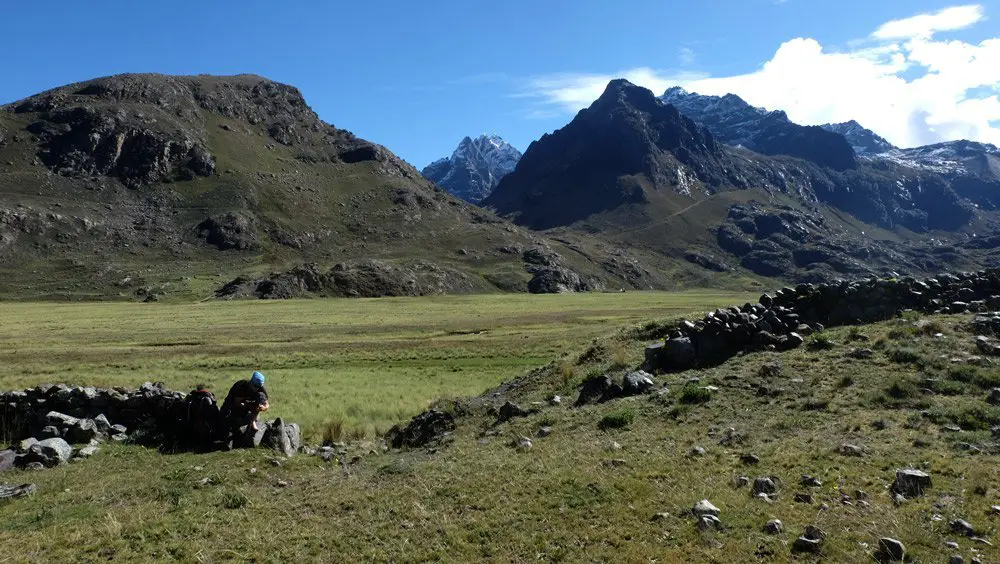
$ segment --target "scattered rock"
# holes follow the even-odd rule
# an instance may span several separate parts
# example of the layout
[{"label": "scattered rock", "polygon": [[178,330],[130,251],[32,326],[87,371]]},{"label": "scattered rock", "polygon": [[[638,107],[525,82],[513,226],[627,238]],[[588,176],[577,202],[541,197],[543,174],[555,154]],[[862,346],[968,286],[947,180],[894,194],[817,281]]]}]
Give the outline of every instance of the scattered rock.
[{"label": "scattered rock", "polygon": [[418,448],[440,441],[455,429],[455,417],[449,413],[437,410],[430,410],[413,418],[405,428],[394,426],[386,435],[386,441],[393,448]]},{"label": "scattered rock", "polygon": [[694,446],[689,450],[688,455],[690,457],[699,457],[703,456],[707,454],[706,448],[699,446]]},{"label": "scattered rock", "polygon": [[718,530],[722,528],[721,520],[716,515],[707,514],[700,517],[697,523],[697,528],[699,531]]},{"label": "scattered rock", "polygon": [[621,386],[623,396],[629,396],[638,395],[646,393],[653,388],[654,382],[651,375],[641,370],[627,373],[623,378]]},{"label": "scattered rock", "polygon": [[894,562],[903,561],[905,557],[905,546],[898,540],[888,537],[879,538],[878,545],[878,550],[876,554],[876,558],[884,562]]},{"label": "scattered rock", "polygon": [[527,437],[521,436],[516,441],[515,445],[518,450],[526,451],[531,449],[533,446],[531,439]]},{"label": "scattered rock", "polygon": [[818,479],[808,475],[803,475],[800,480],[800,485],[810,487],[822,487],[822,482]]},{"label": "scattered rock", "polygon": [[516,417],[524,417],[530,414],[530,412],[507,400],[499,410],[496,424],[500,424]]},{"label": "scattered rock", "polygon": [[743,488],[749,485],[750,481],[749,477],[745,476],[739,476],[733,479],[733,487],[737,489]]},{"label": "scattered rock", "polygon": [[654,522],[665,520],[671,516],[668,512],[658,512],[653,515],[650,520]]},{"label": "scattered rock", "polygon": [[847,443],[844,443],[839,446],[837,450],[841,455],[848,456],[859,457],[863,455],[863,449],[859,446]]},{"label": "scattered rock", "polygon": [[742,464],[749,465],[757,465],[759,462],[759,457],[753,454],[746,453],[740,456],[740,460]]},{"label": "scattered rock", "polygon": [[770,495],[777,493],[778,490],[777,486],[770,477],[759,477],[754,480],[752,491],[753,495],[757,495],[762,493]]},{"label": "scattered rock", "polygon": [[548,437],[551,433],[551,427],[547,426],[544,426],[538,429],[537,436],[540,438]]},{"label": "scattered rock", "polygon": [[812,495],[807,493],[796,493],[793,498],[795,502],[799,503],[812,504],[813,500]]},{"label": "scattered rock", "polygon": [[777,519],[773,519],[764,524],[763,531],[768,534],[780,534],[783,530],[783,525],[781,521]]},{"label": "scattered rock", "polygon": [[37,492],[37,487],[33,484],[24,484],[16,486],[11,486],[3,484],[0,484],[0,499],[10,499],[24,497],[32,495]]},{"label": "scattered rock", "polygon": [[707,499],[703,499],[695,504],[691,511],[694,515],[699,517],[707,515],[720,516],[720,510]]},{"label": "scattered rock", "polygon": [[817,554],[821,551],[822,539],[813,539],[801,536],[794,541],[792,545],[792,551],[796,553],[808,553]]},{"label": "scattered rock", "polygon": [[549,399],[549,404],[552,406],[557,406],[561,404],[562,400],[562,398],[558,395],[554,395],[553,397]]},{"label": "scattered rock", "polygon": [[923,494],[926,489],[932,486],[932,481],[930,475],[922,471],[913,469],[904,469],[896,472],[896,477],[890,489],[894,493],[907,497],[914,497]]},{"label": "scattered rock", "polygon": [[949,522],[950,529],[955,533],[970,537],[975,536],[976,532],[974,527],[966,521],[961,519],[956,519]]}]

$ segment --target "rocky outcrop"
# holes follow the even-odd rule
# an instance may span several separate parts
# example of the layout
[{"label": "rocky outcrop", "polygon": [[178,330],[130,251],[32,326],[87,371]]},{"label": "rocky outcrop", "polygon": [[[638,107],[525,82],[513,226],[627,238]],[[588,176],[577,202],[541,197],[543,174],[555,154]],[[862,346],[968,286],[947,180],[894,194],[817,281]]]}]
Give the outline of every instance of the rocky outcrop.
[{"label": "rocky outcrop", "polygon": [[115,111],[84,106],[54,108],[40,113],[40,119],[28,125],[27,130],[38,137],[40,145],[39,156],[44,164],[57,173],[69,176],[93,175],[114,176],[127,186],[136,187],[156,182],[191,179],[197,176],[210,176],[215,171],[215,159],[202,143],[186,132],[170,132],[152,129],[145,119],[127,116]]},{"label": "rocky outcrop", "polygon": [[455,430],[455,417],[449,413],[432,409],[415,417],[404,427],[397,425],[390,429],[385,438],[387,443],[393,448],[418,448],[440,443]]},{"label": "rocky outcrop", "polygon": [[1000,308],[1000,268],[975,273],[945,274],[923,281],[912,278],[870,279],[862,281],[821,284],[803,284],[761,296],[759,303],[719,309],[696,321],[686,320],[664,331],[667,339],[650,344],[646,352],[645,370],[676,371],[701,366],[718,364],[742,351],[761,350],[788,350],[799,346],[804,342],[803,335],[831,326],[866,323],[889,319],[908,309],[931,313],[961,313]]},{"label": "rocky outcrop", "polygon": [[205,241],[221,250],[251,250],[259,247],[259,243],[256,222],[251,216],[234,212],[228,212],[207,218],[197,226],[200,235]]},{"label": "rocky outcrop", "polygon": [[249,297],[264,299],[285,299],[306,295],[341,297],[417,296],[458,293],[472,293],[483,289],[480,283],[465,273],[424,261],[401,264],[372,259],[339,263],[328,270],[324,271],[314,264],[301,265],[283,273],[275,273],[261,279],[237,278],[216,291],[216,297],[226,299]]}]

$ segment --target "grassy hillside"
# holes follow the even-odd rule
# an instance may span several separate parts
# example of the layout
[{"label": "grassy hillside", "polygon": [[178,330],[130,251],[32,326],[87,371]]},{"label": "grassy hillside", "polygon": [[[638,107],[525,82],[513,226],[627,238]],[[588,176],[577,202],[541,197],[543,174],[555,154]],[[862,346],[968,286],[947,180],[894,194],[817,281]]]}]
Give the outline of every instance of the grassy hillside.
[{"label": "grassy hillside", "polygon": [[[311,262],[326,270],[338,263],[376,259],[408,269],[422,261],[467,277],[449,276],[443,285],[449,293],[524,291],[531,276],[522,253],[538,246],[564,257],[559,266],[577,273],[594,287],[667,288],[673,284],[659,268],[644,265],[619,246],[589,240],[582,255],[545,236],[525,230],[443,192],[385,148],[319,120],[295,88],[253,76],[217,77],[205,76],[121,75],[70,85],[0,107],[0,272],[0,297],[22,299],[143,299],[151,293],[168,300],[203,299],[237,276],[259,277]],[[638,264],[637,275],[624,279],[620,264]],[[730,276],[720,285],[739,286],[744,281]]]},{"label": "grassy hillside", "polygon": [[[442,329],[470,330],[482,327],[481,314],[498,321],[481,348],[556,360],[515,387],[512,398],[525,407],[559,392],[567,401],[500,425],[471,403],[450,444],[435,451],[383,453],[370,441],[350,442],[339,461],[300,456],[273,467],[267,453],[254,451],[168,456],[129,446],[107,447],[92,460],[39,473],[3,475],[5,481],[38,483],[38,495],[0,505],[0,541],[23,560],[174,559],[216,561],[342,561],[349,558],[377,561],[660,561],[723,562],[819,560],[810,555],[791,556],[790,545],[808,524],[826,531],[822,561],[870,562],[880,536],[905,542],[910,561],[940,562],[955,554],[988,562],[998,558],[994,546],[951,531],[949,521],[962,518],[972,524],[979,538],[996,543],[997,472],[991,426],[1000,424],[1000,409],[986,403],[987,390],[1000,382],[998,368],[978,358],[966,316],[909,317],[870,326],[829,330],[793,352],[745,354],[715,368],[657,377],[657,393],[580,408],[571,408],[575,386],[590,374],[619,373],[641,361],[644,336],[656,326],[633,320],[674,318],[674,308],[695,309],[697,301],[656,301],[667,296],[626,296],[609,311],[605,303],[518,301],[465,310],[466,316],[422,321],[427,300],[383,302],[402,340],[385,335],[381,343],[410,342],[417,359],[431,343],[448,341]],[[887,491],[897,468],[926,469],[934,483],[925,494],[896,504]],[[699,533],[689,509],[704,497],[720,508],[724,530]],[[87,324],[81,321],[65,322],[41,309],[56,352]],[[778,492],[771,503],[753,496],[737,478],[777,477]],[[141,329],[133,340],[98,328],[96,341],[127,342],[151,340]],[[231,335],[242,334],[217,307],[212,316]],[[767,535],[761,527],[774,517],[783,521],[784,532]],[[517,436],[533,437],[533,448],[519,451],[510,445]],[[840,454],[844,443],[860,447],[860,457]],[[20,358],[45,365],[39,350]],[[155,339],[177,339],[177,330],[161,331]],[[819,485],[800,484],[803,474],[818,479]],[[567,333],[544,320],[566,321]],[[740,459],[748,453],[760,459],[754,466]],[[535,437],[541,426],[551,427],[549,437]],[[414,322],[431,333],[414,337]],[[618,321],[632,326],[622,332],[610,329]],[[541,342],[517,350],[517,340]],[[208,358],[228,354],[208,347]],[[855,349],[871,349],[867,359]]]}]

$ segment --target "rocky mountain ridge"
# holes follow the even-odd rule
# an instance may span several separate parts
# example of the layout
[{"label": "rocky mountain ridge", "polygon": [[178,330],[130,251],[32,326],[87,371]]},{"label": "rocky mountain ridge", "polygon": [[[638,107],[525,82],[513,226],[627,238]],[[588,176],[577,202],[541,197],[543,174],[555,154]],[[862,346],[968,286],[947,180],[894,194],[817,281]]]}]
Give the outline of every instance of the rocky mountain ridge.
[{"label": "rocky mountain ridge", "polygon": [[[997,217],[982,211],[994,208],[989,190],[926,169],[866,158],[843,170],[819,165],[811,159],[763,155],[719,142],[708,124],[704,127],[645,90],[624,81],[613,81],[602,96],[565,127],[531,144],[515,171],[506,177],[484,203],[520,224],[537,229],[569,229],[623,241],[638,230],[646,230],[641,246],[671,256],[686,256],[690,247],[705,249],[699,256],[734,256],[740,265],[760,275],[810,280],[903,271],[929,273],[952,265],[964,268],[990,264],[997,259],[984,243],[996,231]],[[765,117],[789,130],[800,128],[782,116],[751,107],[735,97],[710,99],[727,114],[714,122],[716,127],[736,125],[750,139],[757,138],[751,128]],[[838,137],[853,156],[853,152],[841,135],[824,131],[822,137]],[[717,261],[693,260],[706,265],[730,262],[723,258]],[[888,230],[875,239],[866,233]],[[672,89],[673,98],[690,96]]]},{"label": "rocky mountain ridge", "polygon": [[453,195],[471,203],[478,203],[489,195],[502,178],[514,169],[522,154],[514,147],[497,135],[483,134],[476,138],[465,137],[450,157],[440,159],[430,164],[422,170],[423,176],[439,185]]}]

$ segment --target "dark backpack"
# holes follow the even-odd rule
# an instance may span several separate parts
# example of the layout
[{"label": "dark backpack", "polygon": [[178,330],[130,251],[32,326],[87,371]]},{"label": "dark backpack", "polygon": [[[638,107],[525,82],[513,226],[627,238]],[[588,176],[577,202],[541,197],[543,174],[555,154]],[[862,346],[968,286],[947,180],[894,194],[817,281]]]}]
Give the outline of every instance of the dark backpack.
[{"label": "dark backpack", "polygon": [[186,434],[193,446],[207,447],[217,439],[220,424],[220,412],[214,396],[211,391],[203,388],[198,388],[189,393],[185,398],[184,402],[183,423]]}]

